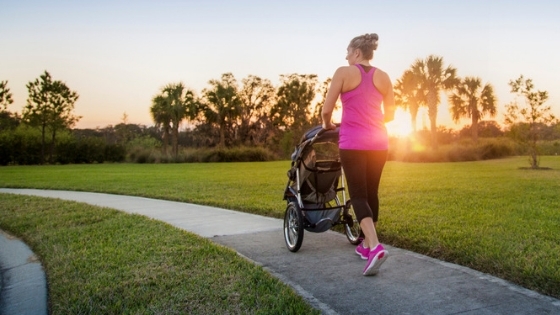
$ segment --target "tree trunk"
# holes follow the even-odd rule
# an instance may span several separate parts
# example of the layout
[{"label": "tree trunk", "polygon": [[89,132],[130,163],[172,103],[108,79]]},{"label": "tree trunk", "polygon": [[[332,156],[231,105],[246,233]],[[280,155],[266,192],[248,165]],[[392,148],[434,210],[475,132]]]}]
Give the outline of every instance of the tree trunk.
[{"label": "tree trunk", "polygon": [[175,157],[175,159],[178,155],[178,127],[174,127],[173,129],[172,146],[173,153]]},{"label": "tree trunk", "polygon": [[438,147],[437,130],[436,119],[435,117],[430,115],[430,120],[431,136],[432,148],[437,151]]},{"label": "tree trunk", "polygon": [[53,129],[52,134],[51,144],[49,158],[49,162],[52,163],[54,162],[53,159],[54,152],[55,148],[56,130],[57,129]]},{"label": "tree trunk", "polygon": [[538,136],[535,123],[531,123],[530,126],[530,160],[531,168],[534,169],[538,169],[539,167],[538,154],[537,144]]},{"label": "tree trunk", "polygon": [[45,161],[45,137],[46,127],[44,123],[43,123],[41,127],[41,131],[42,135],[41,140],[41,165],[43,165]]},{"label": "tree trunk", "polygon": [[415,107],[410,107],[409,109],[411,117],[411,121],[413,133],[416,134],[417,130],[417,120],[418,108],[417,106]]},{"label": "tree trunk", "polygon": [[169,140],[169,129],[165,127],[163,129],[163,141],[162,150],[164,155],[167,155],[167,148]]},{"label": "tree trunk", "polygon": [[532,149],[531,148],[530,156],[530,160],[531,168],[534,169],[538,169],[539,167],[538,156],[536,150]]},{"label": "tree trunk", "polygon": [[226,126],[222,125],[220,127],[220,136],[219,147],[221,147],[221,148],[225,147],[225,127]]},{"label": "tree trunk", "polygon": [[477,143],[478,139],[478,116],[473,114],[472,117],[471,131],[472,137],[474,142]]},{"label": "tree trunk", "polygon": [[219,143],[219,147],[221,148],[225,147],[225,138],[226,118],[224,117],[222,117],[221,113],[218,113],[219,132],[220,138]]},{"label": "tree trunk", "polygon": [[430,91],[429,90],[427,99],[428,103],[428,114],[430,121],[431,136],[432,148],[435,150],[439,149],[438,148],[437,133],[437,105],[438,107],[436,95],[434,91]]}]

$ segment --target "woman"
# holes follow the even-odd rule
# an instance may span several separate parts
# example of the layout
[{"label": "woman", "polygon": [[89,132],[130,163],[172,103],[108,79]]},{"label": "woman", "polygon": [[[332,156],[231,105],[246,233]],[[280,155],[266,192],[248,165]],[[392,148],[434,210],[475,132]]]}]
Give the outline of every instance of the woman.
[{"label": "woman", "polygon": [[334,74],[331,83],[322,111],[323,129],[330,129],[337,128],[331,121],[332,114],[336,101],[340,97],[342,104],[342,117],[339,136],[339,147],[341,162],[346,178],[351,201],[362,231],[365,237],[361,244],[356,248],[356,252],[363,259],[368,259],[363,271],[364,275],[375,275],[389,254],[378,240],[376,229],[379,208],[378,189],[382,171],[386,161],[388,148],[388,139],[385,123],[394,119],[394,97],[392,84],[388,75],[381,70],[371,66],[370,62],[373,58],[373,53],[377,48],[378,34],[367,34],[353,38],[348,47],[346,59],[349,65],[338,68]]}]

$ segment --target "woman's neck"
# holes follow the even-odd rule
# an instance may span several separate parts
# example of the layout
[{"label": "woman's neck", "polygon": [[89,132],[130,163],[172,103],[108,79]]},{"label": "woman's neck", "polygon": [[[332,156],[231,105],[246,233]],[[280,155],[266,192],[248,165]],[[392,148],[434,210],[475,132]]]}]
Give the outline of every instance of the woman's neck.
[{"label": "woman's neck", "polygon": [[354,64],[359,64],[363,66],[371,67],[371,65],[369,61],[370,60],[359,60]]}]

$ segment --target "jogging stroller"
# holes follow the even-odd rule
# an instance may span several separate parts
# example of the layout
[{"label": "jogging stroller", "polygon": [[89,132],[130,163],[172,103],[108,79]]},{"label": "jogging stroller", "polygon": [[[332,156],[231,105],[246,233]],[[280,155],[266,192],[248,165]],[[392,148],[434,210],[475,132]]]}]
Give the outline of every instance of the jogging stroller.
[{"label": "jogging stroller", "polygon": [[305,132],[291,157],[291,167],[287,174],[289,179],[284,192],[284,200],[288,201],[284,217],[284,237],[287,248],[292,252],[297,252],[303,243],[304,230],[317,233],[326,231],[337,225],[343,225],[345,233],[351,244],[356,245],[360,242],[361,230],[350,201],[346,201],[345,180],[338,153],[338,145],[339,127],[334,130],[325,130],[319,125]]}]

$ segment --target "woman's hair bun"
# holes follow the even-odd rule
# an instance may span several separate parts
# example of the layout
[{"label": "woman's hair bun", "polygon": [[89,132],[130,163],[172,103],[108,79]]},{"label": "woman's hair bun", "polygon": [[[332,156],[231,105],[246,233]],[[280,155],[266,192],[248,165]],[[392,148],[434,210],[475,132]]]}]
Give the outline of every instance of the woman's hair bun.
[{"label": "woman's hair bun", "polygon": [[373,46],[373,50],[376,50],[378,45],[379,36],[375,33],[369,33],[364,35],[364,40],[368,41],[372,41],[371,42]]},{"label": "woman's hair bun", "polygon": [[366,33],[368,34],[361,35],[356,37],[351,40],[350,45],[353,49],[361,49],[364,59],[371,60],[373,57],[373,51],[377,49],[379,36],[375,33]]},{"label": "woman's hair bun", "polygon": [[367,33],[369,34],[365,34],[364,37],[365,40],[377,41],[379,40],[379,36],[375,33]]}]

